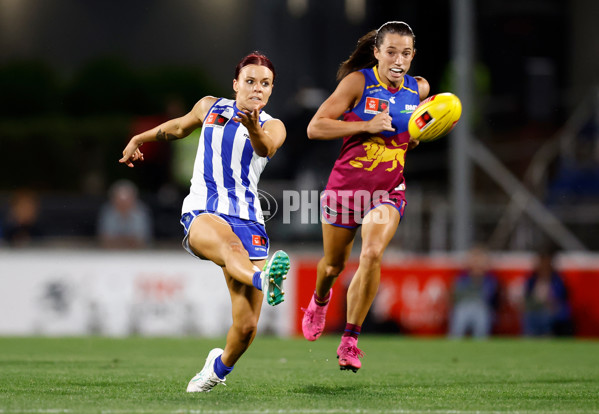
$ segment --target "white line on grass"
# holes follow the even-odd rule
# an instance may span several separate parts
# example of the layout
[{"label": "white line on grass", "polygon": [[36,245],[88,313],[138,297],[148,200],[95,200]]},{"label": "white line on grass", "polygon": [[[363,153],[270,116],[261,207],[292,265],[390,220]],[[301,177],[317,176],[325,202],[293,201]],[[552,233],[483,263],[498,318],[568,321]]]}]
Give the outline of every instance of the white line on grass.
[{"label": "white line on grass", "polygon": [[[253,410],[243,411],[243,413],[250,414],[333,414],[337,413],[344,414],[509,414],[563,414],[563,411],[535,411],[537,410],[530,411],[526,410],[520,411],[485,411],[463,410],[411,410],[407,409],[387,410],[353,409],[305,409],[299,410],[293,409],[289,410],[281,409],[275,410]],[[0,408],[0,414],[19,413],[55,414],[62,413],[75,413],[70,409],[29,409],[25,410],[11,409],[4,409]],[[236,414],[241,412],[238,410],[176,410],[170,412],[173,414]],[[125,414],[129,413],[144,414],[163,412],[154,410],[142,410],[102,410],[100,414]],[[574,410],[567,413],[595,413],[599,414],[599,410],[588,411],[586,410]]]}]

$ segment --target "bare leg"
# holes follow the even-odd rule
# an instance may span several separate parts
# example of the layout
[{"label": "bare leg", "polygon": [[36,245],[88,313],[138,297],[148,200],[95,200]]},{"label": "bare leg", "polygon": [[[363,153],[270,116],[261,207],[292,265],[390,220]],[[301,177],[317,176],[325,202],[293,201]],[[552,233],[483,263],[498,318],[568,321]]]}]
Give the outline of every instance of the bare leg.
[{"label": "bare leg", "polygon": [[362,245],[359,266],[350,284],[347,294],[347,322],[351,324],[362,325],[377,293],[380,282],[380,270],[383,254],[385,250],[396,231],[400,220],[399,212],[392,206],[383,204],[367,213],[362,226]]},{"label": "bare leg", "polygon": [[[226,366],[233,367],[238,360],[249,347],[255,337],[264,294],[253,286],[253,277],[260,267],[264,265],[264,260],[252,262],[247,251],[239,238],[222,218],[211,214],[204,214],[195,218],[190,227],[188,235],[189,245],[192,251],[199,256],[207,259],[222,267],[231,299],[233,323],[228,331],[225,347],[220,357],[220,361]],[[220,349],[213,349],[208,355],[207,361],[204,369],[190,380],[187,388],[187,392],[208,392],[219,383],[225,382],[221,375],[227,375],[218,361]],[[277,267],[278,276],[283,277]]]},{"label": "bare leg", "polygon": [[209,260],[222,267],[227,276],[245,285],[252,286],[252,280],[253,276],[256,271],[247,251],[238,237],[232,230],[228,223],[218,216],[210,214],[203,214],[194,219],[189,230],[189,244],[191,248],[196,254]]},{"label": "bare leg", "polygon": [[324,256],[319,262],[317,268],[316,294],[320,297],[325,297],[331,289],[337,278],[344,268],[350,255],[354,239],[357,229],[350,229],[334,226],[323,222],[322,226]]},{"label": "bare leg", "polygon": [[[235,364],[249,347],[255,337],[263,299],[263,294],[255,288],[246,285],[236,280],[228,274],[227,270],[223,269],[231,298],[233,323],[228,332],[224,352],[221,358],[224,364],[230,367]],[[259,268],[264,265],[264,261],[256,262]]]}]

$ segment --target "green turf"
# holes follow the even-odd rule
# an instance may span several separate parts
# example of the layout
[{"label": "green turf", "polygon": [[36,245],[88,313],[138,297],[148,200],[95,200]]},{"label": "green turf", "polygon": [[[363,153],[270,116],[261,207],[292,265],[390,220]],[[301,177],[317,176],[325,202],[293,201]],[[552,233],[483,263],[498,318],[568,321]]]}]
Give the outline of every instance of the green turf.
[{"label": "green turf", "polygon": [[365,336],[359,341],[364,353],[363,368],[357,373],[339,370],[335,356],[338,337],[324,337],[313,343],[300,339],[287,339],[259,336],[228,378],[226,387],[218,385],[211,393],[189,394],[185,392],[187,382],[202,366],[207,352],[213,347],[223,345],[223,340],[146,338],[113,339],[103,338],[0,338],[0,413],[28,412],[33,413],[232,413],[236,412],[275,413],[475,413],[509,412],[530,413],[599,413],[599,341],[494,339],[486,342]]}]

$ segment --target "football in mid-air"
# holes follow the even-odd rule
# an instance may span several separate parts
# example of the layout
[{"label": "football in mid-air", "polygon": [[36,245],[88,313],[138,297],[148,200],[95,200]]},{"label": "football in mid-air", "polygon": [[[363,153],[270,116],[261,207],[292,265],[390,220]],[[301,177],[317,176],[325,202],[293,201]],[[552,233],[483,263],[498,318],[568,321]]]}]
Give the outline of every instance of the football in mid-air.
[{"label": "football in mid-air", "polygon": [[449,93],[441,93],[429,97],[421,102],[414,111],[409,119],[408,128],[408,132],[412,138],[425,142],[430,142],[442,137],[451,131],[459,120],[462,112],[462,106],[460,100],[455,94]]}]

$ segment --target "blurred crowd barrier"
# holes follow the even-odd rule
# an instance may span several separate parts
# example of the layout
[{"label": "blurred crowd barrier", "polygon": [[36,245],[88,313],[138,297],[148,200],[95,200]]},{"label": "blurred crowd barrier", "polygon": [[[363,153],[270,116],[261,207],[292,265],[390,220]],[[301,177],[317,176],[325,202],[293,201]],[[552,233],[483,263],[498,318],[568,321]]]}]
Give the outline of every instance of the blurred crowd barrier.
[{"label": "blurred crowd barrier", "polygon": [[[91,335],[124,336],[132,335],[165,336],[195,335],[208,337],[225,335],[231,321],[230,302],[220,268],[209,262],[201,261],[179,251],[87,251],[66,249],[62,250],[0,250],[0,335]],[[388,257],[383,264],[380,289],[364,327],[364,331],[413,335],[445,335],[447,331],[451,285],[460,269],[459,258],[451,255]],[[599,288],[599,255],[560,255],[557,263],[569,292],[576,337],[599,337],[599,302],[595,299]],[[259,332],[285,336],[301,335],[301,307],[307,304],[314,288],[316,262],[320,258],[315,254],[289,250],[293,265],[285,289],[288,293],[285,302],[275,308],[264,306]],[[526,254],[493,255],[494,271],[501,284],[500,302],[493,330],[494,335],[516,336],[521,334],[521,306],[525,280],[533,265],[534,256]],[[326,332],[340,333],[345,323],[345,290],[358,264],[352,259],[336,284],[327,320]]]},{"label": "blurred crowd barrier", "polygon": [[[451,309],[451,294],[453,282],[461,270],[460,261],[455,257],[443,255],[392,260],[386,261],[382,267],[380,288],[363,328],[363,332],[373,331],[411,335],[447,335],[449,317]],[[599,287],[599,255],[572,255],[561,256],[557,263],[568,290],[568,298],[572,311],[574,335],[584,337],[599,337],[599,303],[596,298]],[[527,254],[506,254],[493,257],[493,272],[499,281],[499,301],[491,333],[495,335],[510,336],[522,336],[525,282],[534,267],[534,256]],[[341,332],[345,325],[345,293],[358,264],[357,260],[349,263],[336,284],[327,316],[326,332]],[[307,304],[314,289],[316,260],[296,261],[296,278],[302,282],[297,285],[296,293],[301,304]],[[301,333],[301,321],[303,314],[299,309],[295,310],[295,331]]]},{"label": "blurred crowd barrier", "polygon": [[[195,335],[208,337],[225,335],[231,322],[230,300],[221,269],[212,263],[194,258],[184,251],[136,251],[122,252],[66,250],[0,250],[0,309],[0,335],[87,335],[126,336],[130,335],[163,336]],[[279,335],[291,335],[289,322],[291,306],[284,306],[276,309],[265,306],[259,330]]]}]

